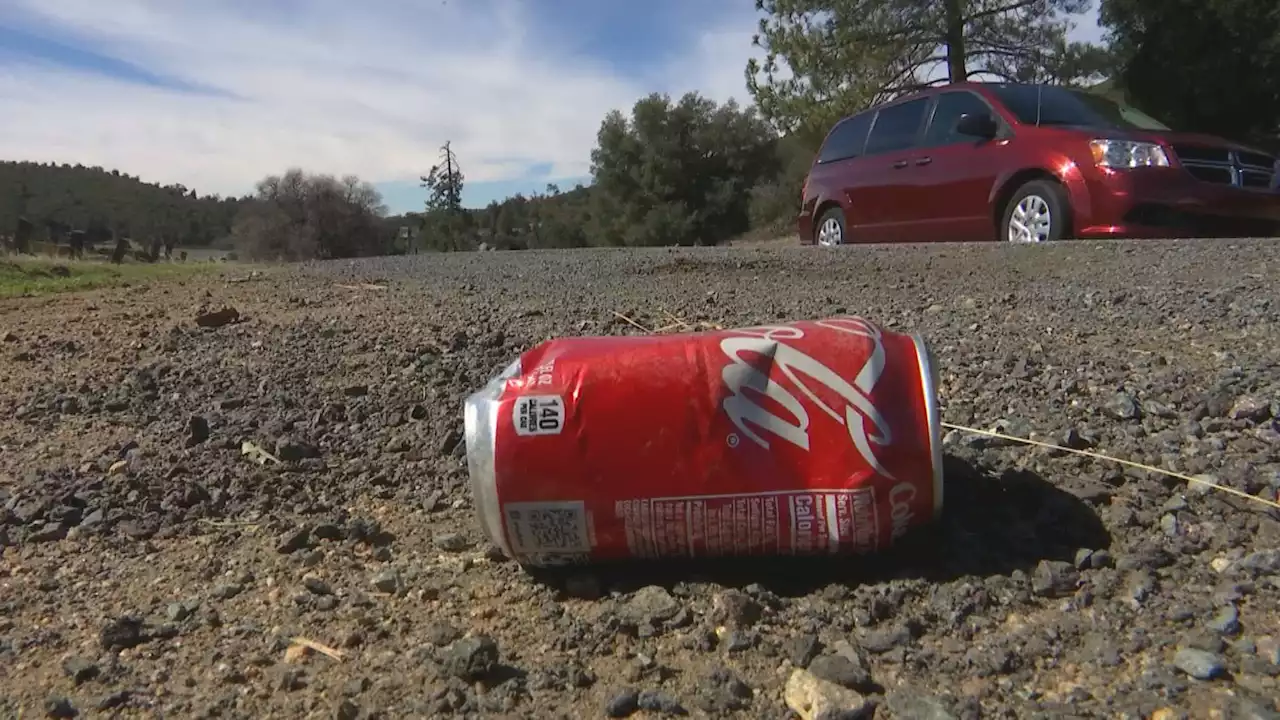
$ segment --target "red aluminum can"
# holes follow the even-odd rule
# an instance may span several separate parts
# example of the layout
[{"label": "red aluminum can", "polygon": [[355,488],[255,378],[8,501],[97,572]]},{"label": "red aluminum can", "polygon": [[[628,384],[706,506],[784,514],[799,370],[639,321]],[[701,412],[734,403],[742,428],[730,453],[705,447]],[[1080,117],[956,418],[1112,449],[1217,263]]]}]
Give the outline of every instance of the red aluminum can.
[{"label": "red aluminum can", "polygon": [[942,509],[942,462],[936,382],[930,350],[919,336],[889,332],[864,319],[844,316],[786,324],[687,334],[614,337],[568,337],[547,341],[528,351],[465,402],[465,429],[470,481],[479,521],[488,538],[524,566],[550,566],[636,558],[838,554],[874,552],[886,548],[911,528],[936,518]]}]

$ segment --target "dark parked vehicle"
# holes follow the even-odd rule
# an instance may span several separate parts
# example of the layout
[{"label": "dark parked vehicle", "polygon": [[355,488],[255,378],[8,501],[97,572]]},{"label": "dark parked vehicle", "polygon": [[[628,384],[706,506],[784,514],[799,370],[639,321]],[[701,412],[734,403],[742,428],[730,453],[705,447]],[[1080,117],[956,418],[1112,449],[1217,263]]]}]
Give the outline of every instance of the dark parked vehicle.
[{"label": "dark parked vehicle", "polygon": [[965,82],[925,90],[845,118],[832,128],[818,153],[804,185],[798,228],[802,243],[826,245],[861,242],[982,241],[1034,242],[1072,238],[1280,235],[1280,161],[1266,153],[1218,137],[1175,132],[1146,114],[1096,94],[1052,85]]}]

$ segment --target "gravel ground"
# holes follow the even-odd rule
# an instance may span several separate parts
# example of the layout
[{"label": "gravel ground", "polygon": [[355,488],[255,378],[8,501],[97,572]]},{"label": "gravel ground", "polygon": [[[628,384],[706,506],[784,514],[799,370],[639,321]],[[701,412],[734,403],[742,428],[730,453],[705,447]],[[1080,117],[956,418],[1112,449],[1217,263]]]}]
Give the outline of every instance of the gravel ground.
[{"label": "gravel ground", "polygon": [[[613,310],[650,327],[668,324],[664,311],[729,327],[850,312],[926,336],[937,353],[946,421],[1028,435],[1179,470],[1261,497],[1275,498],[1280,481],[1280,267],[1274,241],[1073,243],[1043,248],[984,246],[717,249],[454,255],[332,263],[196,281],[0,303],[0,716],[287,717],[811,717],[824,706],[845,712],[825,717],[926,718],[1270,718],[1280,707],[1280,515],[1253,501],[1080,457],[949,433],[945,517],[878,558],[595,568],[563,574],[528,573],[487,545],[473,517],[461,452],[461,400],[524,349],[552,335],[635,333]],[[198,327],[197,312],[236,307],[239,323]],[[246,439],[284,461],[262,465],[241,453]],[[290,643],[300,636],[340,651],[340,659]],[[806,692],[820,707],[797,713],[787,704]]]}]

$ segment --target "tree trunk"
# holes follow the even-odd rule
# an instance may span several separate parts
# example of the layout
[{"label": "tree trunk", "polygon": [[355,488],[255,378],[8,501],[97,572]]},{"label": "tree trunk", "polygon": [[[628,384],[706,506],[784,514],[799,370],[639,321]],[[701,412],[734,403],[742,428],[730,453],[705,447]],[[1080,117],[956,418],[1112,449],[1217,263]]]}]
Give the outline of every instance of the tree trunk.
[{"label": "tree trunk", "polygon": [[968,74],[966,64],[965,31],[963,0],[944,0],[945,39],[947,46],[947,56],[948,78],[950,82],[961,82],[967,79]]}]

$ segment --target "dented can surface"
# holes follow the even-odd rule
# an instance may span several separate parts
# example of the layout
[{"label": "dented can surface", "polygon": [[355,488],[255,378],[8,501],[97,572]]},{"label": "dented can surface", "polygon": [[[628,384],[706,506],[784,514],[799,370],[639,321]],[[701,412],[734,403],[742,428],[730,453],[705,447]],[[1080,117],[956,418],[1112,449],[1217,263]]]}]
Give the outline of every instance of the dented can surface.
[{"label": "dented can surface", "polygon": [[931,355],[923,338],[885,331],[866,319],[845,316],[777,325],[674,335],[559,338],[528,350],[464,404],[465,432],[471,487],[480,524],[492,542],[524,566],[544,566],[637,558],[836,554],[857,554],[885,549],[911,528],[936,518],[942,509],[942,462],[939,417]]}]

